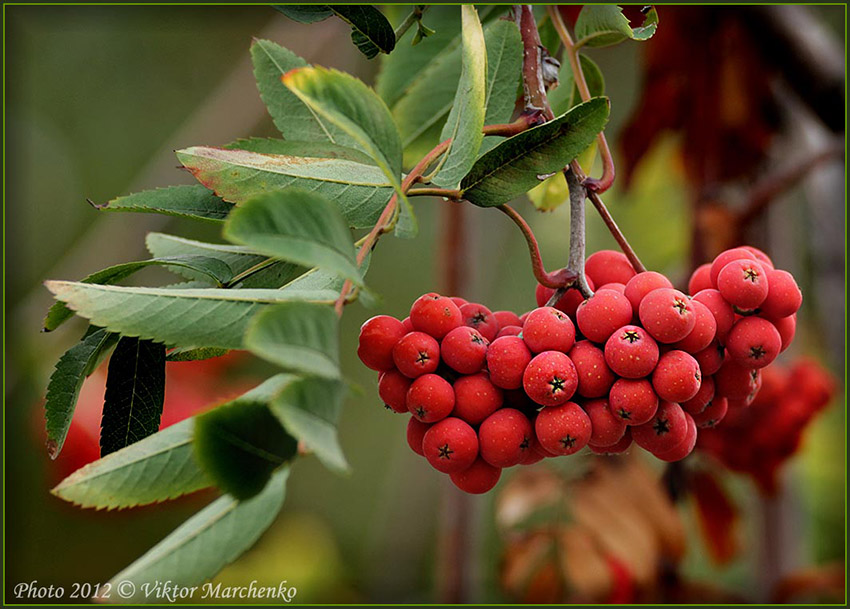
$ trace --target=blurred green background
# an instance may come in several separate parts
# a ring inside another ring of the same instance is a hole
[[[78,279],[107,265],[145,258],[144,235],[153,229],[206,240],[220,239],[216,228],[152,215],[102,214],[85,203],[158,186],[193,182],[191,176],[178,170],[172,150],[192,145],[220,145],[242,136],[275,136],[253,82],[248,51],[252,37],[270,38],[315,63],[346,70],[373,84],[379,63],[368,61],[351,47],[346,26],[334,19],[310,26],[293,23],[266,6],[4,6],[6,60],[5,309],[5,594],[20,580],[59,584],[104,582],[212,498],[208,492],[166,505],[114,513],[79,510],[48,494],[59,478],[43,447],[41,402],[53,364],[79,337],[85,325],[77,320],[53,334],[39,333],[41,318],[52,300],[41,284],[44,279]],[[336,477],[310,458],[300,459],[292,471],[283,514],[258,546],[220,576],[230,582],[287,580],[298,589],[297,602],[425,602],[433,600],[436,527],[445,480],[406,448],[404,419],[388,414],[377,400],[374,375],[355,359],[357,329],[374,311],[355,304],[345,312],[342,331],[343,370],[363,391],[348,400],[340,426],[341,441],[353,469],[350,477]],[[644,158],[628,194],[616,187],[605,200],[646,265],[681,281],[689,271],[690,214],[680,141],[671,133]],[[844,559],[844,392],[806,437],[803,452],[786,473],[798,548],[790,566]],[[468,287],[460,295],[498,309],[524,311],[534,306],[534,286],[524,242],[502,214],[469,206],[467,213]],[[442,202],[419,198],[415,203],[423,230],[415,241],[383,239],[372,260],[369,283],[383,298],[380,312],[404,317],[412,300],[440,285],[435,248]],[[769,213],[780,237],[767,243],[777,264],[796,273],[805,289],[815,287],[822,269],[810,261],[813,221],[804,221],[813,191],[804,185],[791,190]],[[605,75],[613,109],[608,134],[613,142],[637,101],[644,49],[635,43],[591,52]],[[810,352],[842,378],[844,325],[825,315],[816,294],[808,290],[795,345],[787,355]],[[517,202],[539,236],[547,267],[560,266],[567,259],[568,209],[536,214],[527,202]],[[732,570],[718,571],[707,565],[696,543],[688,567],[746,591],[752,575],[745,561]],[[493,547],[494,528],[488,496],[473,498],[475,525],[484,547]],[[502,601],[489,556],[474,584],[476,601]],[[590,251],[615,245],[590,209],[588,247]],[[818,220],[834,226],[845,226],[841,199]],[[821,9],[820,20],[840,26],[843,8]],[[251,361],[239,370],[259,379],[272,370]],[[169,282],[165,272],[145,271],[137,282]]]

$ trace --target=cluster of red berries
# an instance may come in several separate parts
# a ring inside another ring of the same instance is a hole
[[[775,492],[777,485],[777,474],[782,464],[798,450],[804,431],[817,413],[829,403],[835,392],[836,384],[832,376],[817,362],[807,359],[799,359],[789,369],[776,365],[763,370],[761,389],[748,408],[732,410],[721,427],[700,435],[698,447],[713,456],[730,469],[751,475],[767,495]]]
[[[622,253],[605,250],[589,256],[584,269],[594,294],[585,300],[577,289],[570,289],[553,307],[544,306],[555,291],[538,285],[536,296],[539,307],[521,316],[508,311],[492,312],[482,305],[429,292],[415,301],[405,321],[382,315],[366,321],[361,330],[358,354],[367,366],[379,372],[379,396],[392,411],[412,414],[407,433],[409,445],[466,492],[484,493],[497,484],[502,468],[534,463],[544,458],[574,454],[587,446],[597,454],[623,453],[633,442],[661,459],[675,462],[691,453],[697,441],[697,427],[711,427],[721,420],[729,406],[745,406],[758,390],[760,368],[770,363],[793,336],[793,317],[802,300],[792,276],[774,268],[759,250],[739,248],[722,253],[711,265],[698,269],[691,281],[692,298],[675,289],[666,277],[656,272],[637,273]]]

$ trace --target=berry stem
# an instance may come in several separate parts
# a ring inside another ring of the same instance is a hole
[[[427,187],[425,188],[419,188],[411,190],[407,193],[409,197],[420,196],[437,196],[456,201],[461,198],[461,191],[456,189],[434,188]]]
[[[566,52],[582,102],[592,98],[580,61],[578,48],[574,43],[557,7],[549,5],[547,10],[553,25],[560,38]],[[586,177],[582,183],[590,191],[600,193],[604,192],[610,188],[614,181],[616,173],[613,157],[607,142],[604,132],[600,132],[597,138],[600,155],[603,165],[603,172],[601,177],[597,179]]]

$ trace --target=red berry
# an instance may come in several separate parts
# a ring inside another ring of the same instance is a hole
[[[531,424],[526,416],[518,410],[507,408],[502,408],[491,415],[481,423],[478,433],[480,456],[492,466],[502,468],[510,467],[519,464],[527,452],[531,452],[531,446],[533,431]]]
[[[746,250],[753,254],[756,259],[768,270],[774,269],[774,264],[772,260],[761,250],[752,246],[747,245],[741,246],[741,248]]]
[[[758,369],[753,369],[747,368],[734,361],[726,360],[714,376],[716,388],[716,395],[732,399],[744,399],[758,390],[760,377]]]
[[[704,289],[695,294],[692,300],[699,302],[706,306],[715,318],[716,326],[716,338],[723,344],[735,320],[735,314],[731,305],[726,301],[718,290],[712,289]]]
[[[726,347],[731,358],[743,366],[750,368],[763,368],[772,362],[778,355],[782,344],[780,334],[774,325],[767,320],[759,317],[745,317],[736,322],[729,334]]]
[[[625,285],[636,273],[624,253],[611,250],[601,250],[590,255],[585,262],[585,273],[598,287],[608,283],[621,283]]]
[[[437,339],[441,339],[453,329],[462,325],[463,321],[459,308],[451,299],[435,293],[428,293],[418,298],[413,304],[410,311],[410,318],[415,330],[428,334]]]
[[[501,473],[501,469],[492,466],[479,457],[474,461],[470,467],[462,471],[450,474],[451,480],[456,487],[465,492],[472,494],[483,494],[495,487],[499,480]]]
[[[714,428],[725,416],[728,409],[728,400],[724,397],[715,397],[700,413],[692,415],[695,422],[699,428]]]
[[[423,449],[424,455],[435,469],[444,473],[454,473],[462,471],[471,466],[478,455],[479,445],[477,435],[472,427],[460,419],[453,417],[448,417],[431,426],[423,436]]]
[[[627,428],[622,438],[616,443],[610,446],[596,446],[592,444],[588,444],[591,451],[598,455],[611,455],[622,454],[631,447],[633,441],[629,428]]]
[[[413,378],[436,371],[440,361],[440,351],[438,342],[432,337],[422,332],[415,331],[407,334],[398,341],[393,349],[393,358],[395,365],[401,373],[408,377]]]
[[[715,339],[710,345],[703,350],[693,355],[699,365],[702,376],[705,377],[715,374],[721,366],[725,357],[725,348]]]
[[[694,295],[698,292],[704,289],[709,289],[713,287],[710,275],[711,263],[707,263],[702,265],[701,265],[694,271],[689,280],[688,287],[688,293]]]
[[[717,327],[715,317],[706,305],[699,301],[692,299],[691,304],[694,310],[695,318],[695,322],[694,329],[683,339],[673,344],[673,347],[687,352],[693,354],[703,350],[715,339]]]
[[[609,407],[613,415],[629,425],[641,425],[652,419],[656,412],[659,404],[658,396],[652,386],[651,382],[647,379],[618,379],[611,388],[609,399]]]
[[[720,271],[717,281],[718,289],[727,302],[744,310],[753,310],[763,303],[767,296],[769,289],[768,277],[764,268],[760,263],[754,260],[741,259],[730,262]]]
[[[530,312],[523,325],[522,333],[523,339],[531,351],[535,353],[552,350],[566,352],[570,350],[575,342],[575,328],[569,317],[564,313],[552,307],[540,307]]]
[[[721,270],[729,263],[735,260],[757,260],[754,254],[750,251],[744,248],[733,248],[720,253],[713,261],[710,268],[710,275],[711,287],[717,288],[718,277]]]
[[[426,432],[430,429],[431,425],[421,422],[412,416],[408,421],[407,432],[407,440],[408,444],[413,451],[418,454],[424,457],[423,446],[423,439]]]
[[[614,416],[609,408],[609,404],[607,400],[601,399],[590,400],[584,405],[584,409],[590,419],[592,427],[592,431],[589,443],[594,446],[601,447],[614,445],[621,440],[626,430],[626,423],[620,418]]]
[[[578,384],[577,372],[574,365],[568,356],[558,351],[546,351],[535,356],[528,364],[523,374],[523,386],[528,396],[537,403],[546,406],[553,406],[564,403],[574,395]]]
[[[440,352],[442,360],[453,369],[462,374],[473,374],[480,371],[483,367],[489,342],[475,329],[465,326],[460,326],[450,331],[443,339],[440,346]]]
[[[659,349],[657,344],[641,326],[627,325],[614,332],[606,342],[604,352],[606,362],[613,372],[620,376],[627,378],[640,378],[648,375],[652,372],[659,360]]]
[[[406,398],[408,389],[412,383],[411,379],[405,376],[396,370],[391,370],[381,374],[378,385],[378,392],[380,397],[387,407],[397,413],[407,413]]]
[[[362,362],[368,367],[374,370],[383,371],[392,369],[394,365],[392,352],[396,343],[406,334],[402,322],[393,317],[385,315],[380,315],[367,320],[361,327],[357,353]]]
[[[687,425],[685,438],[675,447],[669,450],[655,452],[654,455],[659,459],[668,462],[672,462],[681,460],[688,456],[693,450],[696,444],[698,435],[697,426],[690,414],[685,413],[686,425]]]
[[[694,328],[696,321],[693,304],[682,292],[669,288],[661,288],[652,291],[644,297],[640,304],[639,311],[639,316],[641,323],[649,334],[661,343],[674,343],[686,337]]]
[[[655,414],[648,422],[630,428],[634,442],[651,453],[661,453],[671,450],[684,440],[687,434],[688,425],[684,412],[678,404],[667,401],[661,401]]]
[[[445,418],[452,412],[455,402],[455,395],[451,384],[441,377],[435,374],[426,374],[415,379],[408,390],[406,401],[408,410],[415,418],[424,423],[433,423]]]
[[[453,301],[458,308],[468,303],[469,302],[465,299],[461,297],[454,296],[449,299]]]
[[[402,324],[406,334],[415,331],[409,316],[402,320]]]
[[[781,341],[781,345],[780,352],[785,351],[790,345],[794,338],[796,330],[796,314],[783,318],[770,320],[776,328],[780,335]]]
[[[485,372],[470,376],[464,376],[456,380],[454,384],[455,400],[455,407],[453,415],[472,425],[478,425],[503,405],[503,395],[502,390],[494,385]]]
[[[576,343],[568,354],[576,369],[578,380],[577,394],[589,398],[603,397],[607,395],[616,378],[614,374],[608,366],[603,351],[588,340],[583,340]]]
[[[496,336],[496,339],[500,338],[504,336],[519,336],[522,332],[522,327],[520,326],[508,325],[510,326],[505,326],[500,329]]]
[[[633,315],[631,304],[625,296],[616,291],[606,289],[595,292],[593,296],[581,303],[576,312],[577,323],[582,334],[591,341],[598,343],[604,343],[613,332],[619,328],[630,323]]]
[[[636,275],[629,280],[625,287],[625,295],[630,302],[635,316],[638,315],[640,303],[647,294],[656,289],[663,288],[673,288],[673,285],[667,277],[660,273],[652,271],[645,271]]]
[[[781,318],[790,316],[798,311],[802,303],[802,294],[793,276],[785,270],[767,270],[768,286],[768,296],[761,304],[759,308],[762,315],[771,318]]]
[[[707,377],[703,376],[700,387],[696,395],[690,399],[680,403],[681,407],[688,413],[692,415],[696,415],[700,413],[710,404],[714,397],[715,393],[715,383],[713,377],[709,376]]]
[[[653,387],[661,400],[679,403],[692,399],[699,390],[702,377],[698,363],[690,354],[677,350],[672,350],[662,355],[652,375],[652,381]]]
[[[522,324],[519,319],[519,317],[515,312],[504,310],[502,311],[496,311],[492,313],[497,320],[501,328],[508,326],[521,326]]]
[[[607,283],[603,285],[598,288],[600,290],[606,289],[610,289],[615,291],[621,294],[625,295],[625,284],[617,282],[613,282],[611,283]]]
[[[584,301],[584,297],[578,288],[570,288],[565,293],[555,304],[554,307],[568,314],[570,317],[575,318],[577,307]],[[549,300],[553,295],[555,290],[538,284],[535,295],[538,306],[546,306]],[[589,277],[585,277],[591,291],[595,290],[595,285]]]
[[[522,387],[523,374],[532,357],[531,353],[523,339],[517,336],[508,336],[495,339],[486,352],[486,359],[491,381],[494,385],[503,389],[518,389]]]
[[[460,309],[464,325],[474,328],[480,332],[483,337],[490,341],[494,340],[500,328],[499,322],[491,311],[485,306],[475,303],[469,303],[464,305]]]
[[[592,426],[590,418],[575,402],[565,402],[567,403],[542,409],[535,420],[535,432],[540,443],[545,450],[556,455],[568,455],[576,453],[588,444],[592,433]]]

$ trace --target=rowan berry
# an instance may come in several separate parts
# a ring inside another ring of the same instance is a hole
[[[435,293],[428,293],[418,298],[413,304],[410,311],[411,322],[416,331],[423,332],[437,339],[441,339],[453,329],[462,325],[463,321],[459,308],[451,299]]]
[[[670,462],[679,461],[691,454],[695,447],[698,435],[697,426],[690,414],[684,413],[686,424],[686,433],[684,439],[672,449],[668,450],[655,452],[654,456],[663,461]]]
[[[608,365],[615,374],[627,378],[640,378],[648,375],[652,372],[659,360],[659,350],[658,345],[653,338],[649,336],[645,330],[639,326],[631,325],[625,325],[617,330],[608,338],[604,349],[605,359]]]
[[[781,318],[790,316],[798,311],[802,303],[802,294],[793,276],[785,270],[767,270],[768,286],[768,295],[759,307],[761,315],[771,318]]]
[[[481,423],[478,431],[480,456],[492,466],[502,468],[510,467],[519,464],[527,452],[531,452],[531,444],[534,433],[528,418],[520,411],[509,408],[502,408],[492,414]]]
[[[641,425],[633,426],[630,429],[634,442],[651,453],[662,453],[676,447],[687,435],[688,424],[684,412],[677,403],[661,400],[654,416],[647,422]]]
[[[522,332],[522,327],[520,326],[508,325],[510,326],[505,326],[500,329],[496,336],[496,339],[500,338],[504,336],[519,336]]]
[[[575,344],[568,354],[576,369],[578,380],[577,395],[589,398],[595,398],[607,395],[616,378],[606,362],[604,352],[591,342],[583,339]]]
[[[757,260],[754,253],[744,248],[739,247],[723,251],[715,258],[711,264],[710,271],[710,275],[711,287],[718,288],[718,277],[721,270],[729,263],[735,260]]]
[[[568,356],[558,351],[546,351],[535,356],[528,364],[523,374],[523,387],[530,398],[542,406],[553,406],[564,403],[572,397],[577,389],[578,381],[575,366]]]
[[[757,391],[759,387],[760,377],[759,370],[745,367],[736,362],[731,360],[726,360],[714,376],[716,388],[716,395],[732,399],[744,399]]]
[[[582,334],[591,341],[598,343],[604,343],[613,332],[619,328],[630,323],[633,315],[631,304],[625,296],[616,291],[607,289],[596,291],[593,296],[581,303],[576,312],[577,323]]]
[[[517,314],[511,311],[504,310],[493,312],[493,315],[499,323],[501,329],[508,326],[522,326],[522,325]]]
[[[569,317],[564,313],[552,307],[540,307],[530,312],[523,325],[522,332],[523,339],[530,350],[534,353],[539,353],[552,350],[566,352],[570,350],[575,342],[575,327]]]
[[[506,336],[497,339],[487,348],[486,361],[490,376],[490,380],[494,385],[503,389],[518,389],[522,387],[523,375],[528,364],[532,360],[532,355],[524,340],[517,336]]]
[[[483,367],[489,343],[477,330],[466,326],[459,326],[448,333],[442,340],[440,346],[441,359],[454,370],[462,374],[473,374],[480,371]]]
[[[691,415],[699,428],[713,428],[725,417],[728,409],[728,398],[715,396],[713,400],[704,408],[702,412]]]
[[[781,336],[775,326],[768,320],[758,317],[744,317],[736,322],[729,334],[726,347],[727,351],[732,359],[745,367],[752,368],[763,368],[772,362],[778,355],[782,344]]]
[[[625,287],[624,293],[632,307],[634,316],[638,317],[640,303],[647,294],[656,289],[663,288],[673,288],[673,285],[667,277],[660,273],[652,271],[646,271],[637,274],[629,280]]]
[[[445,418],[452,412],[455,402],[454,390],[449,382],[435,374],[426,374],[415,379],[408,390],[406,398],[407,409],[415,418],[424,423],[433,423]]]
[[[568,314],[571,318],[575,318],[577,307],[584,301],[584,297],[578,288],[573,287],[568,289],[564,294],[553,306],[558,309]],[[548,302],[555,292],[555,290],[538,284],[535,295],[538,306],[546,306]],[[589,277],[585,277],[591,291],[595,290],[595,285]]]
[[[450,479],[456,487],[465,492],[472,494],[483,494],[495,487],[499,480],[501,475],[501,469],[491,465],[479,457],[465,470],[450,474]]]
[[[735,313],[731,305],[726,301],[718,290],[714,289],[706,289],[698,292],[694,295],[692,301],[696,301],[701,303],[706,306],[715,318],[716,326],[716,338],[723,344],[735,320]]]
[[[589,443],[598,447],[610,446],[615,444],[621,440],[626,430],[626,422],[612,414],[610,409],[608,400],[602,399],[588,400],[584,405],[584,409],[590,420],[592,427],[592,431]]]
[[[626,428],[624,435],[618,442],[610,446],[596,446],[590,442],[588,446],[592,452],[598,455],[612,455],[621,454],[627,451],[631,446],[633,441],[630,428]]]
[[[688,283],[688,294],[693,295],[704,289],[709,289],[713,287],[710,275],[711,263],[705,263],[696,268],[691,276]]]
[[[461,297],[454,296],[449,299],[453,301],[458,308],[468,303],[469,302],[465,299]]]
[[[703,350],[715,339],[717,328],[715,317],[706,305],[699,301],[692,299],[691,304],[694,310],[695,324],[693,330],[683,339],[673,344],[674,348],[693,354]]]
[[[629,425],[641,425],[652,419],[656,412],[659,404],[659,398],[648,379],[618,379],[611,388],[609,396],[609,407],[613,415]]]
[[[378,390],[379,396],[388,408],[397,413],[408,413],[406,402],[407,393],[413,381],[396,370],[390,370],[380,374],[378,385]]]
[[[425,433],[423,437],[423,449],[424,455],[432,466],[443,473],[454,473],[462,471],[471,466],[478,455],[479,447],[478,439],[474,429],[467,423],[455,417],[448,417],[432,425]]]
[[[662,343],[674,343],[686,337],[694,328],[696,321],[694,310],[691,300],[680,291],[670,288],[660,288],[648,293],[640,303],[639,316],[642,325],[651,336]]]
[[[587,445],[592,433],[592,427],[591,420],[582,408],[573,402],[567,402],[560,405],[548,407],[540,411],[535,421],[535,433],[540,443],[545,450],[556,455],[568,455],[576,453]]]
[[[402,324],[406,334],[407,333],[413,332],[416,330],[414,330],[412,322],[410,321],[410,317],[408,316],[402,320]]]
[[[740,247],[746,250],[753,254],[756,259],[764,266],[766,270],[770,270],[774,269],[774,263],[766,253],[759,249],[749,245],[745,245]]]
[[[699,365],[702,376],[705,377],[715,374],[719,369],[723,362],[725,357],[725,348],[715,339],[708,347],[697,353],[693,354]]]
[[[732,261],[722,268],[718,276],[717,283],[718,289],[726,301],[742,310],[753,310],[763,303],[768,294],[769,288],[768,278],[763,266],[755,260],[742,259]]]
[[[623,283],[615,282],[610,282],[612,283],[607,283],[599,287],[598,290],[608,289],[613,290],[621,294],[625,295],[625,286]]]
[[[474,375],[464,376],[456,380],[454,384],[455,400],[455,407],[453,415],[472,425],[478,425],[503,405],[503,395],[502,390],[493,384],[486,373],[480,373]]]
[[[794,338],[796,330],[796,322],[797,316],[794,314],[787,317],[776,319],[772,319],[771,322],[776,328],[780,335],[781,341],[781,345],[780,352],[785,351],[790,345]]]
[[[707,377],[703,376],[699,389],[694,397],[686,401],[680,402],[681,407],[688,413],[692,415],[696,415],[702,412],[714,398],[716,389],[714,379],[710,376]]]
[[[585,262],[585,273],[598,287],[608,283],[621,283],[625,285],[636,273],[628,259],[622,252],[610,250],[601,250],[590,255]]]
[[[383,371],[392,369],[394,365],[392,352],[396,343],[406,334],[402,322],[393,317],[385,315],[379,315],[368,320],[361,326],[358,345],[357,353],[362,362],[368,367],[374,370]]]
[[[423,446],[423,439],[425,434],[431,426],[430,424],[423,423],[412,416],[408,421],[407,432],[407,441],[410,448],[416,453],[424,457]]]
[[[415,331],[407,334],[398,341],[393,349],[393,359],[396,367],[403,375],[413,378],[436,371],[440,361],[440,354],[439,343],[431,336],[422,332]]]
[[[692,399],[699,391],[702,376],[697,361],[689,354],[679,350],[672,350],[662,355],[659,359],[658,364],[652,375],[652,381],[653,387],[661,400],[679,403]]]
[[[500,328],[499,322],[492,312],[486,307],[480,304],[474,303],[468,303],[460,307],[464,325],[471,327],[479,331],[481,335],[489,341],[494,340]]]

